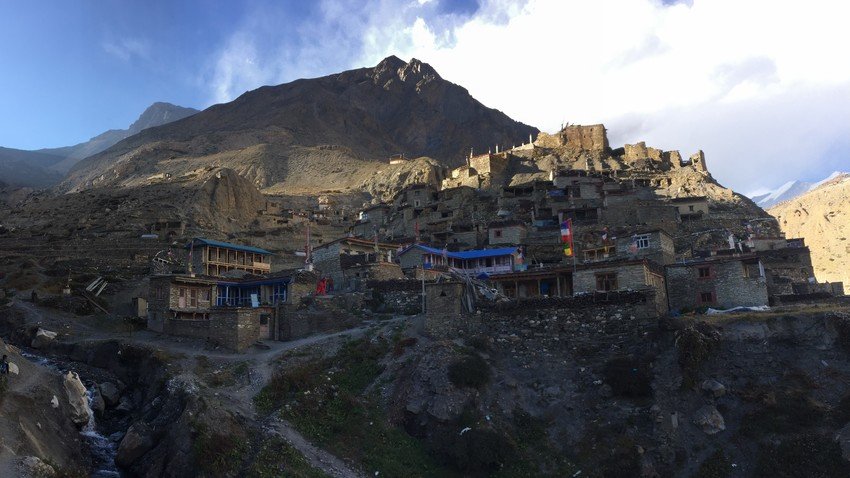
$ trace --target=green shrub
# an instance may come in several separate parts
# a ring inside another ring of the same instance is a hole
[[[481,388],[490,382],[491,372],[489,364],[482,358],[476,354],[468,354],[450,363],[448,367],[448,375],[450,380],[455,387],[462,388]]]
[[[240,467],[243,455],[247,447],[244,439],[235,435],[223,433],[217,430],[208,428],[205,424],[195,423],[196,436],[193,445],[195,460],[200,469],[209,473],[213,476],[227,476]]]
[[[303,455],[282,439],[276,436],[267,439],[259,445],[259,449],[247,473],[247,478],[276,478],[280,477],[305,478],[321,478],[329,476],[312,467]]]
[[[683,387],[693,387],[697,382],[702,365],[719,345],[720,341],[720,334],[715,328],[701,321],[694,326],[690,326],[677,332],[675,340],[678,356],[678,360],[683,376]]]

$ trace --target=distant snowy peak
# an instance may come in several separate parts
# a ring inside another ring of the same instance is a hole
[[[850,174],[836,171],[823,180],[813,183],[795,180],[787,182],[778,188],[772,191],[758,195],[751,196],[751,199],[761,208],[766,209],[782,202],[788,201],[838,178],[843,178],[850,177]]]

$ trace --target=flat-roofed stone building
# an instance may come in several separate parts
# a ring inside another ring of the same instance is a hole
[[[717,257],[701,260],[667,265],[666,270],[669,307],[671,311],[691,310],[702,307],[721,308],[726,309],[740,306],[749,307],[768,305],[768,291],[764,268],[757,255],[741,255],[728,257]]]

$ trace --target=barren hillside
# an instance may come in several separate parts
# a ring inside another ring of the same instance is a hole
[[[779,220],[780,226],[788,237],[803,237],[812,252],[812,258],[817,278],[821,281],[842,281],[846,284],[850,283],[850,243],[847,238],[850,233],[850,175],[844,174],[803,195],[773,207],[768,211]]]
[[[466,89],[442,79],[430,66],[415,59],[407,63],[395,57],[389,57],[372,68],[362,68],[315,79],[304,79],[281,85],[262,87],[244,94],[232,102],[213,106],[200,113],[168,125],[151,128],[77,164],[59,188],[64,191],[79,191],[90,187],[135,185],[156,174],[183,175],[190,171],[211,166],[227,167],[235,170],[262,188],[295,192],[291,184],[318,182],[325,189],[359,188],[375,169],[363,163],[385,162],[390,155],[403,153],[410,157],[427,156],[449,164],[459,164],[472,147],[479,151],[498,144],[505,145],[517,143],[536,133],[537,129],[515,121],[499,111],[485,107],[471,96]]]

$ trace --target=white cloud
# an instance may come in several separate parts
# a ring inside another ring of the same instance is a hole
[[[117,58],[122,61],[127,62],[134,58],[149,59],[151,47],[149,41],[145,39],[135,38],[123,38],[115,40],[107,40],[103,42],[101,46],[105,52]]]
[[[843,24],[850,15],[850,4],[825,0],[798,2],[770,0],[699,0],[667,6],[657,0],[484,0],[472,17],[436,13],[441,1],[374,0],[365,6],[349,0],[326,0],[321,3],[321,16],[299,26],[298,34],[317,39],[293,49],[264,49],[258,65],[246,64],[246,58],[257,54],[257,28],[242,28],[219,55],[215,70],[215,98],[222,102],[264,82],[282,82],[301,76],[331,73],[347,67],[371,66],[392,53],[404,59],[415,57],[432,64],[443,77],[466,87],[478,100],[524,122],[552,132],[563,122],[607,124],[612,144],[644,140],[660,149],[682,149],[684,155],[703,148],[715,177],[732,187],[746,191],[774,184],[827,167],[825,157],[840,139],[850,137],[850,94],[850,62],[843,61],[850,32]]]

